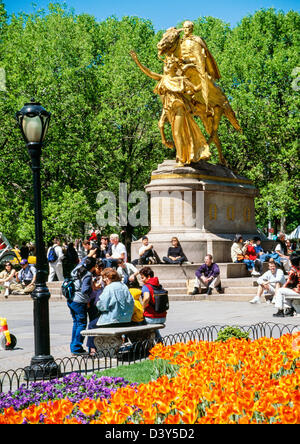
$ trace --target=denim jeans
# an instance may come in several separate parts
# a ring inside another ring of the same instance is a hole
[[[166,320],[166,318],[155,318],[145,317],[145,322],[148,324],[165,324]],[[159,331],[160,330],[155,330],[155,338],[158,342],[162,342],[162,337]]]
[[[247,270],[250,271],[254,270],[255,263],[253,263],[255,262],[249,259],[244,259],[242,260],[237,260],[236,263],[245,263]]]
[[[83,346],[84,338],[81,334],[81,331],[86,329],[87,325],[87,304],[83,303],[78,303],[73,301],[71,302],[68,301],[68,306],[70,310],[73,320],[72,339],[71,337],[70,349],[72,353],[79,353],[84,351]]]
[[[186,258],[184,257],[180,257],[180,258],[175,260],[171,259],[168,257],[163,257],[163,262],[167,264],[181,264],[186,261]]]

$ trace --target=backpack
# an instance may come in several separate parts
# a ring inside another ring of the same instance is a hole
[[[55,247],[51,247],[48,254],[48,262],[52,263],[57,261],[58,257],[55,250]]]
[[[66,301],[73,301],[75,294],[75,280],[77,280],[77,278],[65,278],[65,280],[64,280],[61,288],[63,296],[68,300]]]
[[[162,313],[168,310],[169,308],[169,304],[168,291],[161,286],[162,285],[156,286],[155,286],[151,284],[146,284],[147,286],[150,285],[153,290],[153,295],[154,301],[153,302],[154,309],[156,313]]]

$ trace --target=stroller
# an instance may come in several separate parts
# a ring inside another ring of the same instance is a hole
[[[8,251],[12,249],[12,248],[9,242],[5,236],[4,235],[4,234],[0,232],[0,260]]]
[[[11,245],[3,233],[0,232],[0,265],[3,264],[8,261],[15,265],[18,265],[21,259],[17,255],[15,249],[14,251]]]

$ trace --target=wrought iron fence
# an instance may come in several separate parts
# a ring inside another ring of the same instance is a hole
[[[71,373],[76,372],[86,375],[99,371],[142,361],[148,357],[150,350],[153,346],[153,341],[144,341],[134,343],[129,346],[118,348],[102,349],[96,356],[92,357],[85,356],[57,358],[54,363],[50,363],[51,368],[35,366],[34,369],[27,367],[4,371],[0,372],[0,392],[6,392],[19,389],[21,385],[27,387],[33,382],[59,378]],[[166,346],[181,342],[186,343],[190,341],[213,341],[217,339],[218,332],[229,325],[209,325],[200,328],[180,333],[172,334],[163,337],[162,343]],[[249,339],[254,340],[263,337],[274,338],[278,338],[287,333],[291,334],[300,331],[300,325],[284,325],[272,323],[260,323],[248,326],[234,326],[249,334]]]

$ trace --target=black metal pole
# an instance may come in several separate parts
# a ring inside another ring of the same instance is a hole
[[[41,143],[29,143],[28,148],[31,159],[31,166],[33,173],[34,203],[35,215],[35,232],[36,254],[36,266],[37,272],[35,289],[32,293],[32,297],[34,304],[33,310],[34,328],[35,355],[32,357],[31,366],[26,368],[28,379],[45,379],[51,376],[58,376],[60,372],[59,369],[50,353],[49,307],[50,292],[46,284],[46,268],[47,264],[43,237],[42,218],[41,191],[40,171]]]

